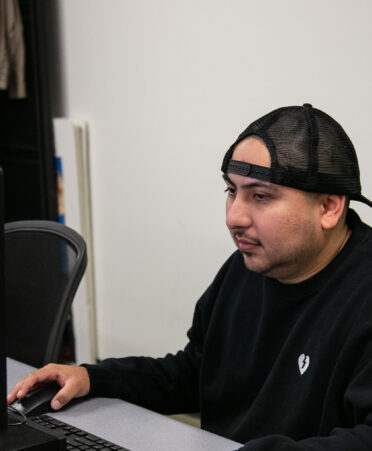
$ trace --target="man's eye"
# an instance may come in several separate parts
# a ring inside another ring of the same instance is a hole
[[[255,192],[254,197],[256,200],[261,201],[265,200],[269,197],[265,194],[260,193],[256,193]]]
[[[236,188],[228,187],[223,191],[226,193],[231,196],[234,195],[235,195],[236,190],[234,189]]]

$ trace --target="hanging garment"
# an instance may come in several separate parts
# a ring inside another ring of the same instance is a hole
[[[18,2],[18,0],[0,0],[0,90],[7,90],[9,98],[22,98],[26,97],[25,73],[25,54],[22,19]]]

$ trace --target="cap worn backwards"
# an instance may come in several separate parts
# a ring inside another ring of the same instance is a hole
[[[351,199],[363,202],[372,208],[372,202],[361,194],[360,174],[357,157],[353,144],[341,126],[332,117],[308,104],[301,106],[293,106],[276,109],[252,123],[240,135],[226,153],[222,165],[222,171],[255,178],[298,189],[312,192],[348,195]],[[259,136],[264,142],[270,154],[271,162],[270,168],[232,160],[233,151],[239,142],[251,135]]]

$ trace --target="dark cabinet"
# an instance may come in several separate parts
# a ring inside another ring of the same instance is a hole
[[[23,24],[26,60],[26,81],[27,97],[23,99],[10,99],[6,91],[0,91],[0,164],[4,172],[5,200],[5,222],[24,219],[46,219],[57,220],[56,172],[54,157],[54,148],[51,111],[50,86],[48,63],[48,48],[50,36],[48,36],[48,24],[50,9],[48,5],[49,0],[18,0]]]

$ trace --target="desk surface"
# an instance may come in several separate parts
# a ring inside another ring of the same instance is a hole
[[[52,416],[79,428],[134,451],[230,451],[235,450],[241,446],[237,443],[167,417],[118,399],[98,398],[94,398],[77,402],[59,412],[52,412]],[[7,358],[8,384],[9,389],[20,379],[33,369],[28,366]]]

